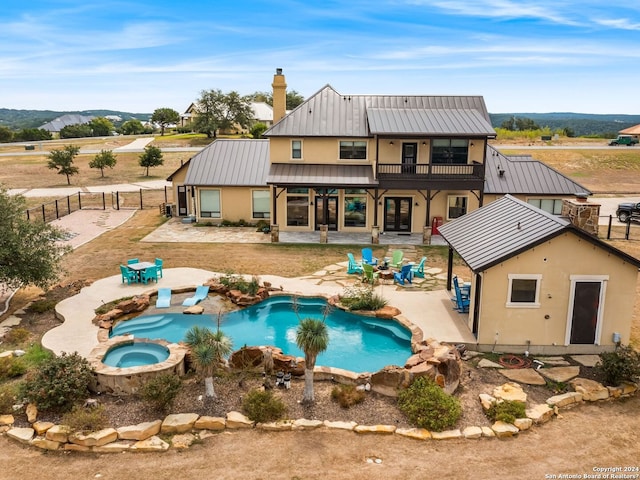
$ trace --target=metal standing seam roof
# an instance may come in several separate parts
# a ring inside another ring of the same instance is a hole
[[[189,166],[184,183],[185,185],[206,186],[266,186],[266,180],[269,167],[269,141],[262,139],[218,139],[190,159]]]
[[[479,118],[486,122],[484,134],[492,136],[496,134],[492,128],[484,100],[481,96],[426,96],[404,95],[342,95],[335,91],[330,85],[326,85],[265,132],[265,137],[272,136],[302,137],[315,136],[338,137],[371,137],[372,133],[369,128],[368,112],[372,109],[415,110],[447,110],[454,111],[475,110]],[[413,133],[430,134],[429,129],[421,132],[414,131]],[[450,123],[455,118],[453,114],[448,114]],[[469,133],[460,131],[462,127],[460,123],[458,133]]]
[[[550,214],[511,196],[507,195],[495,201],[439,227],[440,234],[475,272],[482,271],[523,251],[531,246],[559,233],[570,225],[568,220]]]
[[[374,177],[373,171],[370,165],[296,164],[272,164],[266,183],[281,186],[307,186],[312,187],[316,186],[331,187],[351,187],[356,188],[375,187],[379,184]]]
[[[591,191],[552,168],[528,155],[506,156],[491,146],[488,146],[486,151],[485,166],[485,181],[484,194],[509,194],[554,195],[573,195],[577,193],[585,193],[591,195]],[[505,172],[501,177],[500,171]]]
[[[494,136],[495,132],[491,126],[481,115],[477,110],[467,109],[415,109],[369,108],[367,111],[370,133],[377,134],[417,135],[427,132],[431,135],[465,135]]]
[[[92,116],[85,116],[78,114],[65,114],[51,121],[44,124],[38,128],[51,132],[59,132],[63,128],[70,125],[86,124],[96,117]]]

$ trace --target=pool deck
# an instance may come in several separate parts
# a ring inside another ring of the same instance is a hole
[[[103,278],[84,288],[76,295],[59,302],[55,309],[63,323],[45,334],[42,340],[43,346],[57,354],[76,352],[86,358],[99,343],[98,338],[99,327],[91,321],[95,316],[94,310],[102,304],[118,299],[154,291],[158,288],[170,288],[195,287],[210,279],[224,274],[193,268],[165,268],[157,284],[122,284],[120,275]],[[453,309],[449,291],[443,290],[426,291],[419,288],[403,288],[388,284],[380,284],[375,287],[377,293],[387,299],[389,305],[397,307],[405,318],[422,330],[425,339],[430,337],[444,342],[455,343],[475,343],[475,339],[466,326],[467,315],[458,313]],[[358,277],[335,276],[335,273],[344,267],[341,263],[334,266],[328,266],[325,271],[306,277],[288,278],[269,275],[260,276],[260,282],[269,281],[275,289],[281,287],[284,292],[304,296],[320,295],[324,296],[342,293],[345,285],[345,278],[355,281]]]

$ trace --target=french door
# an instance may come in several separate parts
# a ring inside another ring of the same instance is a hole
[[[405,232],[411,232],[412,202],[412,198],[408,197],[385,197],[384,208],[384,231]]]
[[[319,230],[321,225],[328,224],[328,230],[333,231],[337,231],[338,219],[337,220],[338,202],[338,196],[321,196],[319,195],[315,197],[315,230]]]

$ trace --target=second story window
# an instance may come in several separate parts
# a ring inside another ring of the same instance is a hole
[[[464,139],[432,139],[431,164],[468,164],[468,140]]]
[[[340,141],[340,148],[339,159],[352,159],[363,160],[367,158],[367,141]]]
[[[291,145],[291,158],[294,159],[302,159],[302,141],[300,140],[292,140]]]

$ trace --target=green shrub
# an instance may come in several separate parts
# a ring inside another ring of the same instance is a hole
[[[459,400],[446,393],[433,381],[425,377],[418,377],[409,388],[400,391],[398,397],[398,406],[411,422],[418,427],[433,431],[441,431],[454,427],[462,412]]]
[[[50,359],[54,356],[50,351],[45,349],[41,344],[35,344],[28,348],[25,354],[22,358],[28,368],[36,367],[42,363]]]
[[[281,419],[286,411],[286,406],[279,398],[275,398],[271,390],[252,390],[244,397],[242,404],[243,410],[249,419],[255,422],[263,423]]]
[[[18,388],[15,383],[5,383],[0,385],[0,414],[11,414],[13,411],[13,407],[17,402]]]
[[[365,398],[365,391],[357,390],[355,386],[351,385],[340,385],[333,388],[331,392],[331,398],[339,403],[342,408],[349,408],[352,406],[363,402]]]
[[[29,310],[35,313],[44,313],[53,310],[58,301],[51,299],[42,299],[34,302],[29,306]]]
[[[94,310],[97,315],[101,315],[106,313],[113,309],[121,302],[129,300],[133,298],[131,295],[126,297],[122,297],[103,304]]]
[[[27,367],[21,357],[12,357],[4,357],[0,358],[0,380],[4,381],[10,379],[21,376],[27,371]]]
[[[260,287],[259,282],[259,278],[255,276],[252,277],[251,281],[246,281],[242,276],[230,273],[220,278],[220,283],[225,286],[231,290],[238,290],[244,294],[255,295]]]
[[[104,407],[105,406],[99,405],[92,407],[86,407],[78,405],[75,405],[71,411],[63,415],[62,424],[69,426],[72,432],[78,432],[85,433],[98,431],[105,428],[109,425],[109,420]]]
[[[13,328],[5,334],[3,340],[7,343],[13,345],[19,345],[26,341],[31,335],[29,331],[23,328]]]
[[[361,285],[363,286],[354,285],[356,286],[345,287],[343,293],[340,297],[340,302],[347,308],[351,310],[377,310],[385,306],[388,302],[384,298],[374,292],[372,286]]]
[[[162,411],[168,411],[171,407],[182,387],[182,382],[178,376],[171,374],[162,374],[146,382],[141,388],[139,393],[145,401],[149,403],[156,409]]]
[[[505,400],[503,401],[493,403],[489,409],[485,413],[487,417],[493,421],[501,421],[513,424],[517,418],[526,418],[525,409],[525,402]]]
[[[600,361],[595,367],[597,372],[603,376],[606,384],[612,386],[620,385],[624,381],[634,381],[640,374],[640,353],[629,346],[619,346],[616,351],[610,352],[604,352],[600,354]]]
[[[68,354],[63,352],[61,356],[51,358],[41,363],[34,371],[30,371],[25,380],[21,385],[21,396],[33,403],[42,411],[69,411],[78,402],[85,399],[89,394],[89,387],[94,380],[93,371],[88,361],[76,353]]]

